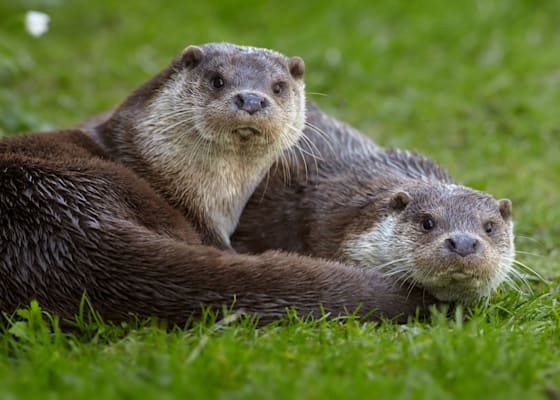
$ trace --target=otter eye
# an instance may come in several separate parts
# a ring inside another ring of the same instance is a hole
[[[432,230],[435,226],[435,222],[432,217],[426,217],[421,221],[420,225],[423,231],[428,231]]]
[[[494,223],[490,221],[487,222],[483,224],[483,226],[484,229],[487,234],[489,234],[493,233],[494,229]]]
[[[225,84],[224,79],[220,76],[216,76],[212,78],[211,83],[214,88],[218,89],[222,88]]]
[[[280,95],[284,92],[286,85],[284,82],[277,82],[272,85],[272,90],[275,95]]]

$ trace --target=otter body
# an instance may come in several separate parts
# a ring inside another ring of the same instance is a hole
[[[293,307],[301,314],[321,315],[322,310],[337,315],[357,309],[373,318],[413,315],[419,306],[422,313],[433,299],[419,290],[411,294],[393,286],[383,276],[336,263],[270,251],[257,256],[233,254],[229,249],[229,232],[233,230],[244,203],[272,162],[300,138],[304,119],[303,64],[299,58],[290,59],[267,50],[219,44],[187,48],[169,67],[137,90],[102,123],[88,130],[75,129],[7,138],[0,140],[0,310],[10,312],[36,298],[43,308],[70,319],[77,312],[84,293],[102,317],[113,322],[153,315],[180,324],[197,315],[203,306],[220,311],[224,306],[254,314],[267,321],[283,315],[287,307]]]
[[[421,286],[441,300],[468,303],[489,295],[509,274],[514,256],[511,203],[508,199],[496,201],[489,195],[458,184],[443,169],[427,158],[407,151],[382,149],[351,128],[325,116],[318,109],[308,106],[308,120],[313,121],[317,129],[307,129],[299,145],[305,152],[305,158],[292,159],[288,175],[280,168],[271,170],[271,175],[265,179],[248,203],[232,241],[234,248],[241,252],[257,253],[270,249],[280,249],[306,255],[331,259],[379,271],[406,284]],[[309,155],[314,148],[320,148],[322,154],[316,159]],[[319,130],[330,132],[327,136],[318,134]]]

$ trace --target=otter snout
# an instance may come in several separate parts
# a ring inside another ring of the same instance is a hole
[[[463,257],[465,257],[469,255],[478,253],[480,249],[480,242],[475,238],[469,235],[465,234],[458,234],[445,239],[444,244],[445,248],[449,251],[457,254]]]
[[[256,93],[248,92],[242,92],[235,95],[233,100],[234,106],[237,110],[244,111],[251,115],[252,115],[258,112],[266,110],[269,106],[269,101],[263,96]]]

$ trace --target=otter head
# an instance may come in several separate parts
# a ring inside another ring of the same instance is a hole
[[[199,46],[188,46],[172,65],[172,72],[146,105],[146,114],[139,122],[139,131],[157,142],[160,150],[162,142],[169,142],[174,151],[181,148],[191,156],[206,159],[226,154],[231,158],[233,153],[248,163],[266,158],[270,163],[284,150],[292,146],[300,137],[305,121],[304,64],[300,57],[288,58],[272,50],[234,45],[225,43],[212,43]]]
[[[418,182],[392,191],[377,212],[382,214],[372,228],[359,235],[346,244],[345,254],[353,261],[362,264],[376,265],[387,274],[405,282],[421,286],[442,301],[456,301],[464,303],[471,303],[489,295],[507,278],[511,270],[514,257],[512,211],[510,199],[496,200],[486,194],[459,185]]]

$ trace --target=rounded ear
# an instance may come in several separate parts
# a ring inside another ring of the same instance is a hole
[[[389,206],[391,210],[397,211],[401,211],[405,209],[412,199],[410,195],[406,192],[396,192],[392,197],[389,203]]]
[[[293,57],[288,60],[288,68],[290,72],[290,73],[294,79],[299,79],[303,78],[304,73],[305,69],[305,65],[303,59],[299,57]]]
[[[501,215],[504,220],[508,220],[511,219],[512,215],[512,204],[511,200],[507,199],[502,199],[498,201],[499,205],[499,210]]]
[[[200,63],[202,59],[204,54],[201,48],[197,46],[188,46],[183,52],[181,56],[184,65],[189,68],[194,68]]]

